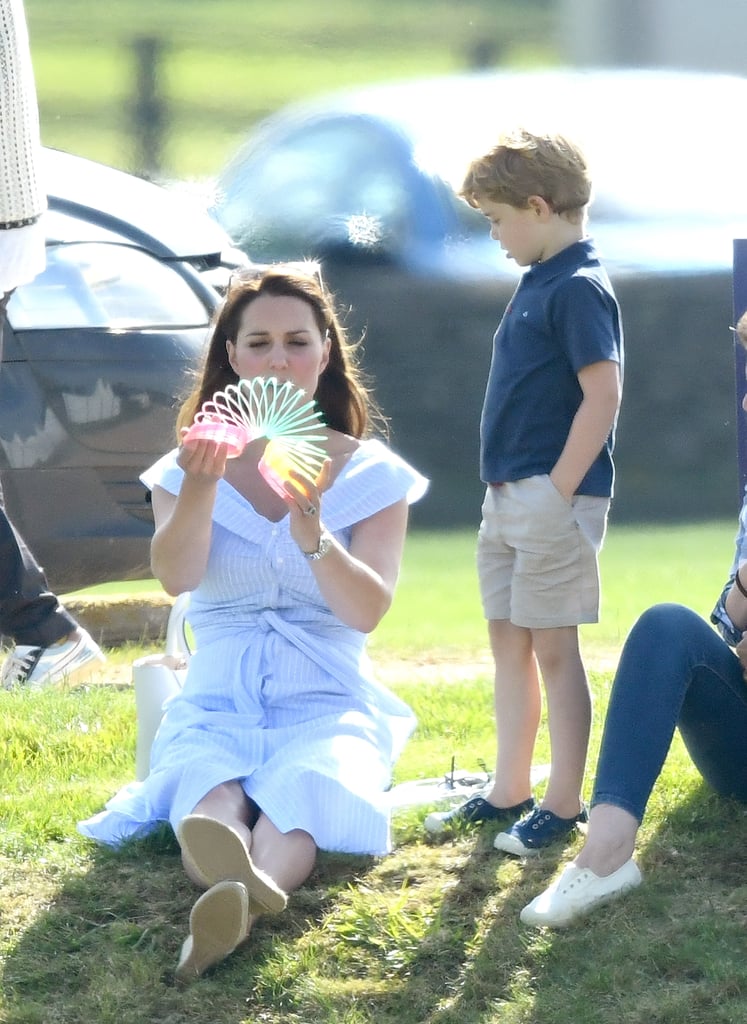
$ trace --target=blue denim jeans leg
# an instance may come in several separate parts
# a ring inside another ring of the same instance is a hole
[[[675,604],[660,604],[644,612],[634,626],[624,646],[609,699],[592,803],[608,803],[625,809],[641,822],[652,789],[670,748],[675,728],[679,729],[687,749],[701,775],[718,793],[747,803],[747,688],[737,656],[705,620],[689,609]]]

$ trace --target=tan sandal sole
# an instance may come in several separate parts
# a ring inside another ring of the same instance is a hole
[[[240,882],[226,880],[218,883],[202,895],[194,905],[190,914],[190,934],[183,944],[175,974],[180,983],[193,980],[230,955],[247,936],[249,916],[249,901],[246,887]]]
[[[226,824],[211,817],[200,815],[188,815],[178,824],[177,837],[183,853],[205,885],[212,885],[227,879],[241,882],[247,888],[249,903],[249,913],[253,915],[282,912],[287,903],[287,897],[267,875],[255,867],[246,846],[238,832]]]

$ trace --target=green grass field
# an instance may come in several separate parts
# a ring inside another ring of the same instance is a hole
[[[747,913],[745,807],[711,797],[677,739],[650,803],[637,854],[647,883],[634,894],[564,933],[533,932],[518,925],[518,912],[572,853],[578,840],[525,864],[494,853],[491,830],[439,840],[426,837],[421,823],[428,806],[397,810],[394,820],[395,853],[381,860],[325,855],[282,917],[261,920],[249,946],[188,990],[174,988],[171,975],[196,893],[181,872],[174,840],[164,835],[117,852],[94,848],[75,833],[75,821],[97,810],[133,774],[135,736],[134,703],[128,665],[144,648],[113,650],[102,684],[68,692],[0,693],[0,942],[1,1024],[96,1022],[100,1024],[374,1024],[724,1024],[741,1024],[747,1014],[744,936]],[[371,645],[383,678],[414,707],[420,724],[397,767],[396,781],[443,774],[453,758],[468,770],[494,759],[491,685],[472,567],[474,537],[467,530],[456,534],[412,533],[396,603]],[[587,786],[591,785],[614,656],[624,633],[641,609],[657,600],[680,599],[707,615],[730,564],[733,524],[715,523],[689,527],[611,528],[604,553],[605,605],[603,622],[583,634],[596,705]],[[543,726],[534,762],[547,763],[549,753]]]
[[[603,603],[600,624],[582,627],[584,647],[605,657],[617,650],[637,615],[647,606],[658,601],[681,600],[706,616],[711,609],[722,575],[725,579],[732,555],[735,524],[727,522],[649,526],[617,525],[612,523],[601,556]],[[475,530],[467,529],[449,531],[411,530],[408,540],[394,607],[371,639],[371,651],[401,658],[469,662],[485,654],[485,629],[480,607],[475,568]],[[156,580],[103,584],[78,593],[104,598],[162,592]]]
[[[350,85],[463,70],[475,63],[474,49],[487,44],[489,60],[517,65],[553,61],[551,5],[544,0],[409,0],[334,0],[322,5],[295,0],[261,3],[256,0],[154,0],[117,0],[115,4],[91,5],[85,0],[26,0],[44,143],[132,171],[141,171],[133,130],[137,40],[153,37],[160,45],[158,84],[167,120],[162,142],[162,176],[169,178],[204,178],[215,174],[255,122],[288,102]]]
[[[747,1017],[745,808],[712,798],[676,740],[649,807],[637,854],[647,883],[627,899],[566,933],[546,934],[520,928],[517,912],[550,878],[578,841],[525,865],[493,852],[491,831],[434,842],[421,829],[427,806],[402,810],[394,816],[395,853],[381,860],[322,856],[314,874],[279,918],[260,921],[249,946],[187,991],[174,987],[171,976],[196,893],[181,872],[174,840],[164,835],[116,853],[89,845],[75,831],[75,821],[96,811],[133,773],[136,732],[130,663],[155,648],[131,645],[111,652],[100,684],[65,692],[0,694],[0,1024],[505,1024],[741,1024]],[[163,44],[160,82],[168,116],[161,171],[165,177],[202,179],[214,175],[255,121],[291,100],[361,83],[460,70],[474,64],[476,46],[487,40],[489,62],[515,65],[554,61],[552,4],[544,0],[336,0],[318,6],[303,0],[154,0],[92,5],[85,0],[26,0],[45,143],[131,170],[142,171],[133,124],[136,39],[151,36]],[[452,761],[470,770],[495,757],[490,672],[474,568],[474,532],[415,532],[410,536],[395,606],[371,640],[371,653],[385,681],[413,705],[420,724],[396,769],[396,781],[443,774]],[[589,793],[615,657],[639,611],[659,600],[681,600],[707,616],[732,560],[733,522],[647,529],[612,525],[602,557],[603,607],[601,623],[581,630],[596,705],[586,788]],[[97,588],[103,599],[155,589],[147,582]],[[544,726],[537,741],[536,764],[550,759]]]

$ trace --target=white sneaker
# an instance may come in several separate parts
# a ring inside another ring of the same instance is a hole
[[[617,898],[629,890],[641,884],[642,876],[638,867],[631,858],[611,875],[600,877],[587,868],[579,868],[574,864],[567,866],[555,882],[523,908],[519,917],[522,923],[538,926],[563,927],[601,905]]]
[[[16,645],[7,655],[0,672],[0,685],[7,690],[21,685],[34,689],[40,689],[59,682],[70,684],[78,679],[85,671],[92,672],[94,662],[105,663],[105,656],[86,630],[78,626],[78,635],[46,648],[26,645]]]

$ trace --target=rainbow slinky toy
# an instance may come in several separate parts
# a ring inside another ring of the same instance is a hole
[[[280,383],[275,377],[242,379],[218,392],[201,407],[183,441],[206,439],[229,445],[229,458],[238,457],[249,442],[261,437],[267,437],[267,443],[259,463],[259,469],[268,484],[281,496],[286,497],[284,485],[291,469],[317,480],[327,455],[318,443],[327,439],[320,431],[323,426],[321,415],[313,400],[309,400],[305,392],[288,381]]]

